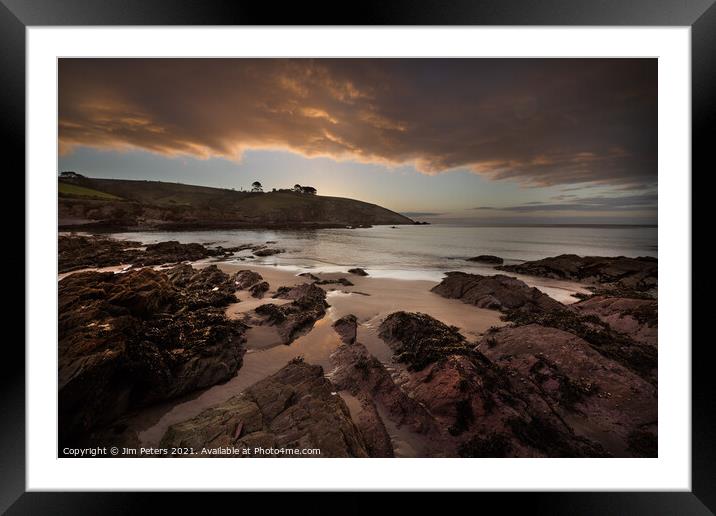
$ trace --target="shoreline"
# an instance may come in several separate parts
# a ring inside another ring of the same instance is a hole
[[[363,277],[345,273],[315,273],[319,278],[329,280],[344,277],[353,282],[353,286],[325,285],[329,307],[324,317],[315,323],[310,332],[298,338],[289,345],[282,344],[274,328],[267,326],[255,326],[247,332],[246,352],[242,366],[234,377],[228,381],[178,400],[149,408],[125,419],[127,430],[136,432],[142,446],[157,446],[169,426],[194,417],[206,409],[221,403],[277,371],[292,359],[301,356],[309,363],[322,366],[328,378],[334,368],[330,361],[330,356],[342,342],[331,326],[335,321],[348,314],[355,314],[358,319],[358,340],[390,371],[398,377],[405,368],[392,360],[393,352],[378,335],[378,325],[388,314],[400,310],[426,313],[447,324],[457,326],[468,339],[476,342],[490,328],[505,325],[500,312],[470,306],[458,300],[446,299],[429,291],[437,283],[430,281]],[[202,261],[191,264],[198,268],[215,264],[223,271],[231,274],[247,269],[260,273],[272,288],[262,300],[256,300],[246,291],[236,292],[240,302],[228,305],[225,312],[230,319],[238,319],[261,304],[278,302],[270,297],[279,286],[293,286],[305,283],[309,280],[291,272],[274,267],[249,264],[236,265],[227,263]]]
[[[95,251],[83,262],[81,253],[73,263],[110,263],[119,256],[133,264],[81,268],[57,274],[69,303],[77,293],[108,292],[105,323],[74,324],[71,331],[101,331],[92,339],[101,344],[128,302],[142,312],[142,293],[148,287],[151,296],[178,295],[185,308],[151,308],[150,317],[132,316],[154,336],[146,345],[189,357],[171,367],[167,394],[146,405],[138,403],[86,436],[92,443],[115,442],[143,448],[160,447],[189,438],[214,440],[213,434],[193,433],[192,424],[213,424],[207,418],[245,400],[258,387],[270,399],[274,388],[300,389],[304,380],[281,387],[269,387],[292,377],[321,378],[325,407],[308,424],[317,424],[330,413],[331,396],[338,396],[349,419],[366,439],[374,439],[372,453],[401,457],[481,455],[483,431],[513,425],[514,396],[530,399],[520,410],[523,424],[529,424],[531,411],[545,418],[545,407],[553,404],[555,432],[547,444],[535,447],[513,428],[517,455],[551,456],[566,446],[577,456],[599,456],[603,453],[651,455],[656,428],[651,422],[651,393],[655,391],[656,301],[620,298],[624,289],[605,295],[592,292],[593,284],[500,270],[486,264],[479,274],[369,268],[348,272],[353,266],[265,263],[240,251],[266,248],[266,244],[207,248],[197,243],[134,244],[130,247],[80,238],[77,244],[88,245]],[[217,329],[216,337],[235,325],[241,340],[225,341],[201,355],[206,339],[199,332]],[[574,260],[566,255],[516,266],[520,271],[537,272],[556,260]],[[635,452],[624,444],[637,432],[647,433],[644,450]],[[559,426],[564,424],[596,443],[584,448]],[[127,354],[125,346],[145,346],[130,336],[106,348]],[[211,380],[188,389],[183,370],[190,375],[214,375]],[[161,320],[175,322],[193,338],[165,332]],[[467,425],[487,425],[471,438],[459,437]],[[646,282],[656,261],[640,263],[647,275],[634,277]],[[603,437],[625,422],[627,426],[614,441]],[[226,427],[222,439],[237,439],[242,431]],[[573,403],[578,403],[596,418],[592,424]],[[106,273],[71,279],[64,278],[91,271]],[[84,305],[69,317],[84,317]],[[487,406],[507,404],[496,414]],[[352,341],[341,332],[352,325]],[[615,399],[601,397],[601,391],[616,393]],[[608,383],[592,388],[594,378]],[[643,410],[648,419],[631,416]],[[552,363],[547,354],[561,357]],[[634,408],[623,412],[621,403]],[[616,263],[605,257],[608,268]],[[621,260],[620,268],[633,263]]]

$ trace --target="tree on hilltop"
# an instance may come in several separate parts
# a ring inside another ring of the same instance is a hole
[[[251,188],[252,186],[251,191],[254,192],[263,192],[263,188],[261,183],[258,181],[256,181],[252,183]]]

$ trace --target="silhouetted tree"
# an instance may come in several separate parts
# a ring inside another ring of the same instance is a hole
[[[252,187],[251,191],[254,192],[263,192],[263,189],[262,184],[258,181],[256,181],[252,183]]]
[[[300,184],[295,184],[293,188],[293,192],[294,191],[298,193],[300,193],[302,192],[302,188]]]
[[[302,186],[301,188],[301,192],[305,194],[315,195],[317,192],[317,191],[314,187],[308,186]]]

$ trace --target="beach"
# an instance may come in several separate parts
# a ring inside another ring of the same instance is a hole
[[[242,392],[245,388],[274,373],[295,357],[302,355],[307,362],[322,366],[329,377],[333,367],[330,362],[330,356],[342,342],[331,326],[335,321],[348,314],[355,314],[358,319],[358,340],[391,370],[401,366],[392,361],[392,351],[377,335],[378,326],[387,315],[398,310],[405,310],[426,313],[448,324],[457,326],[470,340],[476,340],[489,328],[503,325],[498,311],[477,309],[455,300],[447,300],[429,291],[434,281],[383,279],[336,273],[317,274],[322,279],[335,279],[348,276],[355,286],[335,288],[327,285],[327,301],[330,305],[324,318],[318,321],[309,333],[298,338],[288,346],[283,345],[274,327],[256,326],[247,332],[247,350],[242,367],[234,378],[224,384],[213,387],[187,401],[173,403],[160,409],[150,411],[152,415],[139,415],[127,424],[137,430],[140,442],[145,446],[156,446],[170,425],[193,417],[206,409]],[[273,267],[252,266],[252,270],[259,272],[272,287],[267,296],[256,300],[247,292],[238,292],[239,302],[228,306],[226,312],[229,318],[238,318],[262,304],[277,302],[270,297],[278,286],[292,286],[304,283],[305,279],[293,273]],[[218,264],[226,273],[236,273],[241,267],[234,265]]]
[[[429,258],[414,268],[386,259],[383,264],[367,260],[365,250],[356,252],[363,260],[353,263],[347,255],[341,260],[320,261],[290,240],[257,241],[264,233],[252,234],[253,239],[219,239],[211,232],[200,238],[208,247],[193,242],[179,243],[197,235],[177,235],[176,241],[161,240],[162,235],[135,235],[133,240],[66,234],[64,242],[85,241],[93,260],[74,255],[72,269],[58,274],[60,285],[72,278],[130,278],[149,268],[157,281],[167,276],[180,288],[177,278],[206,277],[205,286],[191,296],[221,294],[216,316],[240,327],[241,343],[237,365],[222,374],[224,360],[200,359],[192,368],[201,380],[197,387],[167,387],[176,394],[128,409],[106,430],[96,431],[90,442],[106,443],[108,439],[143,448],[164,447],[181,428],[238,399],[298,362],[320,367],[332,394],[341,397],[351,420],[379,428],[390,456],[409,457],[459,454],[459,440],[443,435],[439,414],[414,416],[425,408],[404,408],[408,398],[429,396],[419,405],[442,404],[442,386],[421,393],[414,366],[397,355],[395,345],[386,334],[386,323],[397,314],[423,317],[440,332],[449,332],[466,346],[481,349],[491,357],[493,336],[512,329],[518,313],[574,313],[583,310],[605,310],[594,295],[595,282],[532,272],[540,261],[502,260],[503,266],[448,257],[455,270],[439,272]],[[353,367],[346,354],[356,352],[376,362],[379,391],[364,391],[354,386],[360,377],[345,381],[346,367]],[[623,318],[634,309],[632,301],[621,299],[621,312],[605,311],[604,316],[623,331],[634,331],[635,339],[656,334],[642,323]],[[584,434],[609,441],[605,425],[589,426],[577,415],[570,422],[572,428],[583,427]],[[265,316],[285,309],[290,322],[306,313],[311,318],[286,326]],[[571,334],[556,333],[544,338],[563,350]],[[318,292],[321,298],[303,306],[292,293]],[[347,318],[353,326],[354,338],[348,343],[337,329]],[[650,264],[652,259],[607,258],[608,264]],[[463,280],[499,282],[486,287],[459,286]],[[528,322],[518,323],[527,340],[540,331],[530,329]],[[638,367],[636,359],[615,353],[619,363]],[[477,380],[447,377],[439,382],[468,384]],[[630,453],[618,439],[609,445],[620,453]],[[103,266],[82,267],[101,256]],[[641,381],[625,370],[630,379],[619,381],[625,384]],[[131,287],[127,294],[133,296],[147,287]],[[466,292],[483,292],[473,301]],[[390,404],[406,396],[398,409]],[[417,265],[414,255],[401,258]],[[514,315],[510,306],[523,306]]]

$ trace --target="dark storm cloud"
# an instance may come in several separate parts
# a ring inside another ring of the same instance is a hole
[[[59,69],[59,130],[61,150],[65,154],[78,145],[115,149],[138,148],[168,155],[220,156],[238,160],[246,149],[285,149],[305,155],[390,164],[412,164],[420,171],[431,175],[462,166],[489,177],[534,186],[595,183],[632,189],[656,183],[657,104],[656,60],[624,59],[367,59],[363,60],[203,59],[61,59]]]
[[[559,203],[551,203],[535,201],[513,206],[503,207],[496,207],[484,206],[473,208],[475,210],[500,210],[518,212],[564,211],[634,211],[657,210],[657,194],[644,194],[618,197],[598,196],[592,197],[572,198],[569,202]]]

